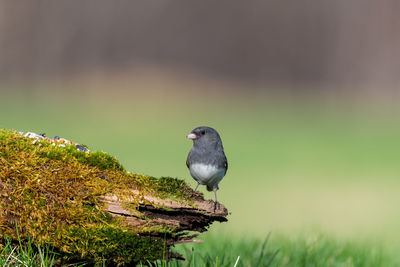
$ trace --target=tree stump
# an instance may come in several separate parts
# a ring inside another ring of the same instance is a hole
[[[205,231],[213,221],[225,222],[228,214],[227,210],[222,204],[214,212],[214,201],[205,200],[202,194],[194,191],[183,181],[175,178],[166,177],[156,178],[127,172],[115,158],[103,152],[88,152],[82,146],[63,139],[52,139],[35,136],[25,136],[17,132],[0,129],[0,239],[10,238],[15,241],[30,242],[39,245],[50,245],[62,255],[62,261],[82,260],[94,263],[100,263],[104,261],[109,265],[125,265],[162,259],[181,258],[181,256],[170,251],[171,246],[181,243],[193,242],[198,233]]]

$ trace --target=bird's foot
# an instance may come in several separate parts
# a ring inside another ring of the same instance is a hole
[[[219,210],[220,206],[220,203],[216,201],[214,203],[214,211],[215,213],[218,207]]]

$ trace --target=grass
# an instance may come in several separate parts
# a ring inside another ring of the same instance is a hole
[[[315,266],[334,267],[345,266],[349,267],[356,266],[380,266],[385,267],[396,266],[400,265],[400,258],[396,253],[388,254],[381,246],[368,242],[355,242],[341,241],[319,234],[312,233],[297,237],[290,237],[272,234],[267,236],[264,240],[248,236],[240,238],[228,236],[219,236],[211,235],[205,236],[205,242],[187,245],[178,245],[175,250],[183,255],[187,259],[183,261],[175,260],[168,262],[168,266],[175,267],[208,266],[227,266],[235,266],[239,267],[250,266],[258,267],[277,266]],[[0,254],[0,266],[58,266],[57,255],[48,247],[44,248],[34,247],[29,243],[25,247],[11,245],[11,241],[7,240]],[[137,266],[153,266],[162,267],[167,266],[167,261],[146,262]],[[69,266],[86,266],[88,263],[81,262]]]
[[[178,248],[187,258],[187,262],[175,262],[173,266],[234,266],[239,256],[238,266],[346,266],[398,266],[400,263],[400,258],[396,252],[389,253],[381,246],[373,242],[348,241],[336,239],[336,238],[313,232],[314,233],[305,233],[299,236],[290,236],[272,233],[264,239],[258,239],[251,236],[236,238],[232,238],[232,236],[224,236],[208,235],[204,243],[189,245]]]
[[[39,247],[41,246],[34,246],[29,242],[25,245],[20,244],[18,245],[12,244],[10,239],[6,238],[2,244],[2,248],[0,252],[0,266],[21,266],[34,267],[38,266],[43,267],[47,267],[54,266],[56,255],[51,249],[49,245],[44,248]]]

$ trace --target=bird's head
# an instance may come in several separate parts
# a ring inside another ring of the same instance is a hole
[[[187,138],[192,139],[195,145],[201,143],[206,144],[210,144],[216,142],[220,142],[220,137],[217,131],[211,127],[201,126],[202,127],[198,127],[191,131],[191,132],[187,137]]]

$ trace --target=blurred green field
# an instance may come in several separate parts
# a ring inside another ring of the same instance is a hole
[[[244,237],[232,240],[229,236],[223,238],[219,237],[214,234],[207,236],[207,242],[189,246],[181,247],[177,250],[186,257],[187,261],[183,263],[179,262],[173,262],[170,266],[235,266],[267,266],[323,266],[327,267],[346,266],[398,266],[400,262],[398,257],[395,252],[389,253],[375,243],[354,241],[339,241],[332,237],[313,232],[305,232],[295,237],[289,237],[285,235],[275,235],[271,234],[263,239],[256,239],[253,237]]]
[[[317,97],[285,96],[258,94],[249,95],[242,92],[215,92],[211,90],[188,90],[174,83],[166,85],[155,82],[149,86],[141,84],[123,85],[117,84],[115,88],[100,89],[82,84],[72,85],[61,90],[54,90],[50,86],[37,88],[25,88],[21,86],[0,88],[0,127],[22,131],[44,132],[51,137],[57,135],[89,146],[90,150],[103,150],[118,158],[128,171],[153,175],[179,177],[196,186],[185,166],[186,157],[192,143],[184,137],[196,126],[204,125],[215,127],[221,134],[230,166],[227,175],[220,184],[219,199],[231,212],[228,223],[213,225],[209,233],[203,236],[207,243],[216,243],[216,236],[235,237],[253,236],[262,240],[272,231],[272,236],[297,237],[305,231],[323,233],[338,239],[374,242],[390,248],[399,248],[400,232],[400,218],[397,205],[400,201],[398,192],[400,167],[399,160],[400,138],[399,110],[386,106],[354,101],[328,101]],[[201,188],[207,198],[213,198],[212,194]],[[129,91],[130,86],[137,90]]]

